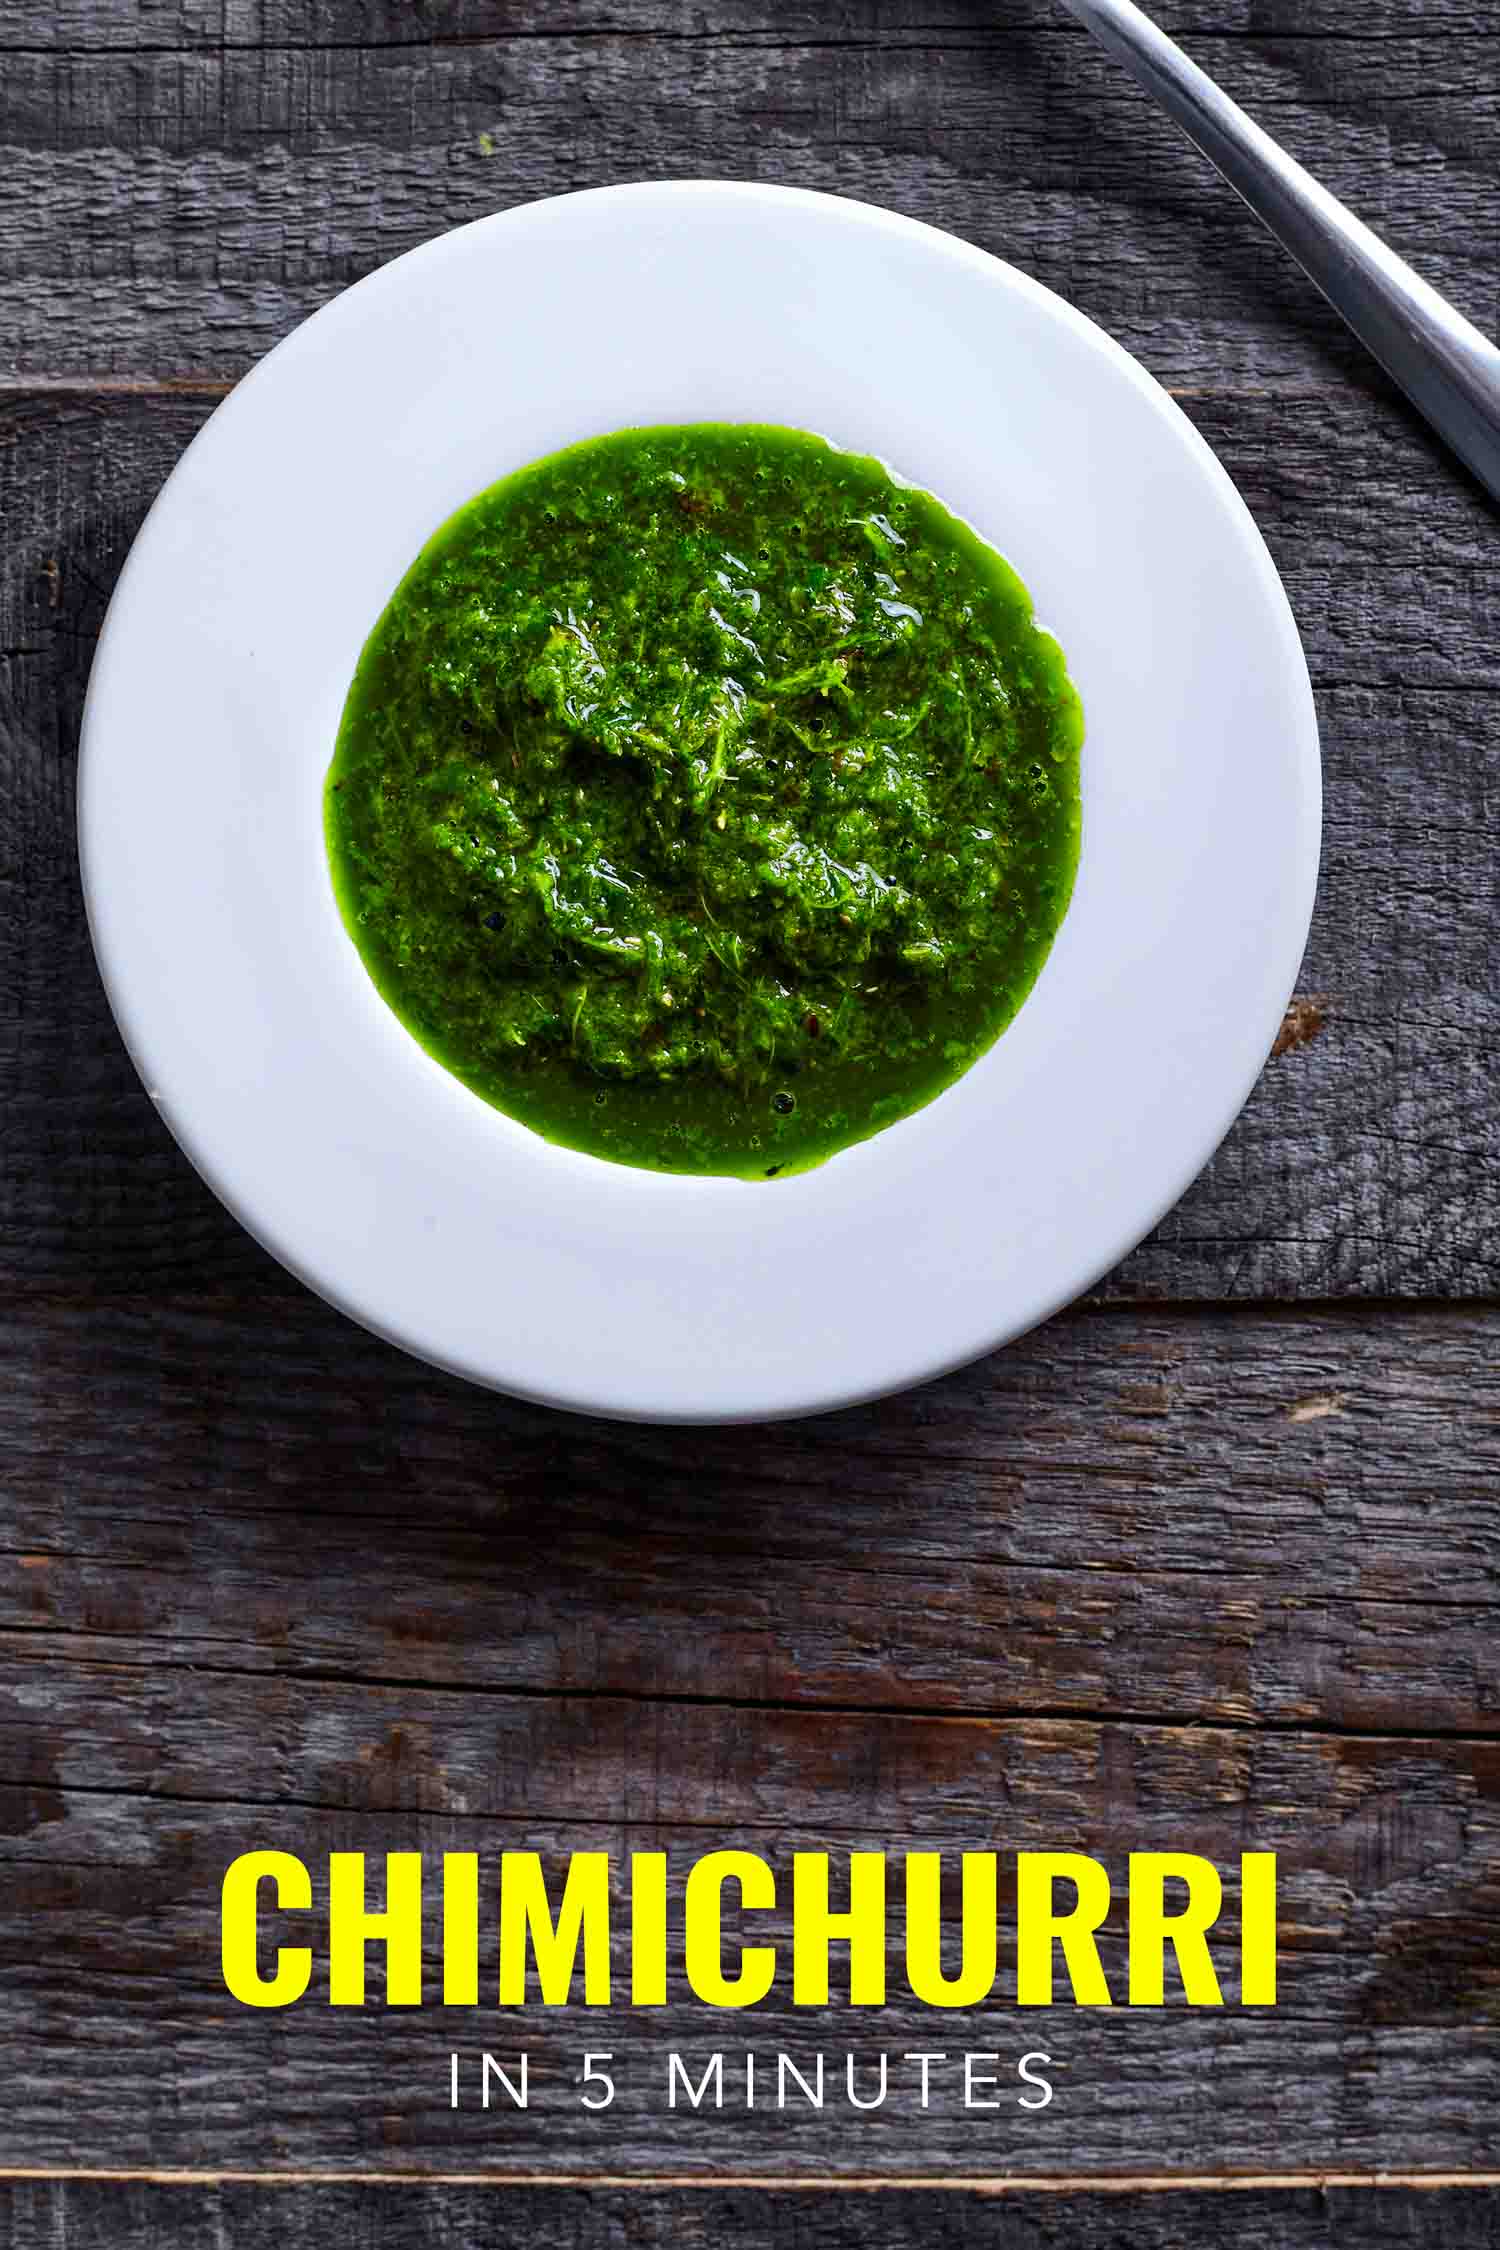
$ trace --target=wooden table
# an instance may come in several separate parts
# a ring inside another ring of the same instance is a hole
[[[1497,517],[1203,164],[1045,0],[51,0],[0,0],[0,521],[0,1008],[4,1375],[0,1425],[0,2225],[18,2245],[610,2243],[1476,2243],[1500,2240],[1500,2204],[1478,2187],[1316,2187],[1317,2175],[1469,2176],[1500,2171],[1500,908]],[[1301,995],[1241,1123],[1180,1208],[1091,1300],[989,1362],[887,1404],[782,1429],[693,1434],[583,1423],[495,1400],[412,1364],[307,1296],[235,1228],[168,1140],[120,1048],[90,959],[72,845],[74,747],[94,636],[132,533],[180,450],[251,361],[341,286],[441,228],[537,195],[646,173],[786,180],[891,204],[1008,256],[1102,321],[1169,386],[1230,468],[1276,554],[1306,641],[1325,738],[1326,865]],[[676,1866],[720,1842],[761,1850],[1060,1845],[1282,1855],[1282,2001],[1274,2011],[1058,2011],[1047,2019],[805,2010],[716,2019],[680,1996],[656,2017],[237,2010],[219,1980],[217,1893],[226,1861],[255,1843],[301,1851],[668,1849]],[[1495,329],[1500,265],[1500,6],[1475,0],[1162,0],[1199,59],[1473,317]],[[653,2078],[669,2049],[1049,2049],[1063,2064],[1048,2111],[665,2114]],[[526,2046],[549,2096],[524,2118],[448,2111],[447,2052]],[[615,2052],[623,2091],[607,2123],[552,2095],[585,2045]],[[1037,2183],[1001,2195],[853,2183],[1004,2177]],[[528,2188],[398,2184],[471,2173],[546,2174]]]

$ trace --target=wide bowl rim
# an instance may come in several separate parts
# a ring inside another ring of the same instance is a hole
[[[1295,724],[1299,790],[1285,837],[1285,903],[1278,928],[1268,934],[1279,1011],[1290,997],[1311,918],[1321,841],[1321,778],[1316,714],[1304,655],[1286,592],[1254,521],[1223,466],[1175,400],[1136,359],[1085,315],[1017,267],[936,227],[868,203],[815,190],[749,181],[628,181],[518,205],[442,233],[386,263],[309,316],[249,371],[194,437],[152,506],[112,595],[91,676],[81,732],[78,802],[79,845],[86,913],[105,989],[127,1049],[149,1092],[154,1086],[157,1041],[136,973],[126,967],[112,900],[107,806],[99,785],[107,750],[114,662],[143,593],[151,527],[171,512],[200,447],[223,445],[253,415],[296,358],[448,259],[577,217],[691,208],[790,213],[898,237],[1037,306],[1078,338],[1170,426],[1218,503],[1218,513],[1266,602]],[[441,1348],[395,1309],[361,1298],[358,1274],[332,1272],[256,1208],[216,1149],[176,1106],[165,1107],[166,1121],[196,1169],[249,1233],[298,1279],[366,1328],[445,1371],[534,1403],[612,1419],[688,1423],[768,1422],[846,1407],[926,1381],[996,1350],[1086,1291],[1157,1224],[1207,1162],[1235,1120],[1262,1068],[1276,1026],[1267,1003],[1264,1036],[1240,1040],[1235,1070],[1225,1076],[1209,1127],[1194,1136],[1148,1203],[1134,1205],[1095,1238],[1088,1256],[1044,1276],[954,1347],[925,1356],[914,1346],[898,1371],[884,1362],[866,1384],[810,1378],[801,1388],[743,1383],[733,1398],[667,1399],[597,1389],[585,1368],[556,1369],[556,1381],[529,1380],[503,1365]],[[782,1190],[745,1186],[751,1196]],[[687,1189],[698,1183],[660,1174]]]

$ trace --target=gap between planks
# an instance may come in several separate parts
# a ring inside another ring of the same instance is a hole
[[[1275,2191],[1500,2189],[1500,2172],[1302,2171],[1210,2174],[944,2175],[839,2176],[835,2174],[627,2173],[312,2171],[58,2167],[0,2167],[0,2183],[101,2183],[174,2187],[250,2186],[272,2188],[359,2186],[431,2188],[562,2189],[662,2191],[817,2191],[869,2194],[914,2190],[947,2192],[979,2197],[1025,2194],[1066,2196]]]
[[[735,1695],[479,1681],[466,1683],[314,1665],[296,1669],[265,1668],[143,1656],[129,1663],[113,1653],[96,1658],[68,1649],[56,1660],[63,1665],[134,1671],[153,1677],[180,1670],[198,1677],[273,1682],[282,1689],[327,1687],[452,1698],[584,1706],[617,1705],[643,1710],[682,1709],[800,1721],[809,1718],[993,1731],[1028,1726],[1118,1728],[1153,1734],[1201,1734],[1313,1741],[1490,1747],[1500,1738],[1500,1727],[1355,1726],[1317,1717],[1174,1715],[1087,1705],[992,1706],[967,1709],[895,1702],[858,1703],[819,1699],[761,1699]],[[253,1806],[282,1803],[307,1811],[332,1811],[338,1806],[324,1800],[201,1795],[130,1783],[68,1782],[63,1794],[185,1804]],[[30,1653],[38,1628],[0,1627],[0,1656],[14,1640]],[[26,1781],[0,1772],[0,1786],[26,1787]],[[65,1634],[71,1642],[88,1636]]]

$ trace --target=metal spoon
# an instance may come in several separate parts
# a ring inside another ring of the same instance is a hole
[[[1063,4],[1176,120],[1299,264],[1426,418],[1495,497],[1500,501],[1500,351],[1261,129],[1130,0],[1061,0]]]

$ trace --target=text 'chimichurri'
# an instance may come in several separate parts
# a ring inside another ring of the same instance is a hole
[[[770,1177],[804,1168],[921,1107],[994,1042],[1031,989],[1068,904],[1078,857],[1081,711],[1056,643],[1034,625],[1028,593],[1007,565],[930,496],[816,437],[765,427],[705,425],[630,431],[577,446],[512,475],[457,512],[424,549],[373,630],[349,694],[327,786],[327,838],[341,910],[376,986],[417,1040],[476,1093],[549,1139],[617,1161],[678,1172]]]

